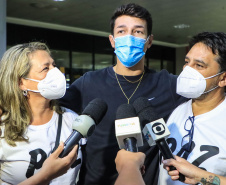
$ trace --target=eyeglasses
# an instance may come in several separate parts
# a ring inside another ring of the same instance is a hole
[[[181,147],[188,152],[192,151],[191,150],[192,143],[194,131],[194,120],[195,116],[190,117],[190,115],[186,121],[185,120],[184,129],[189,133],[185,135],[182,139],[181,143]]]

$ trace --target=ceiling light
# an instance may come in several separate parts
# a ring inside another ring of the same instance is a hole
[[[108,61],[102,61],[99,63],[104,64],[108,64],[110,62]]]
[[[52,0],[57,2],[62,1],[66,1],[64,0]]]
[[[185,29],[190,27],[190,25],[186,24],[177,24],[179,25],[174,25],[174,28],[179,29]]]

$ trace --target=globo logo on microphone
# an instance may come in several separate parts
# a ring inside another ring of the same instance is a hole
[[[144,133],[145,138],[149,144],[151,146],[155,145],[157,140],[165,138],[166,140],[170,134],[169,130],[165,123],[163,119],[161,119],[163,118],[159,119],[150,123],[146,124],[143,130],[143,135]]]
[[[152,125],[152,129],[153,133],[157,135],[161,135],[165,133],[165,127],[161,122],[157,122]]]

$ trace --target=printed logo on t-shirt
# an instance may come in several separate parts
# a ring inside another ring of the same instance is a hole
[[[201,145],[200,148],[200,152],[204,152],[205,153],[199,156],[192,162],[191,163],[196,166],[200,166],[203,162],[216,155],[219,154],[219,147],[215,146],[207,145]],[[196,146],[194,141],[192,141],[191,148],[192,149],[188,152],[186,149],[183,148],[187,148],[186,146],[182,146],[180,150],[175,154],[178,156],[183,158],[187,160],[189,155],[192,153],[195,147]],[[168,138],[167,141],[168,145],[169,145],[172,152],[173,154],[176,149],[178,143],[177,142],[175,138]],[[162,159],[162,155],[160,153],[160,158]],[[201,169],[205,170],[207,169],[203,168]],[[160,160],[160,165],[161,163],[161,161],[163,160]],[[184,145],[188,145],[188,142],[187,144]]]
[[[44,162],[47,158],[47,153],[46,155],[45,151],[40,148],[33,150],[29,152],[30,156],[30,163],[27,170],[26,175],[27,179],[28,178],[34,175],[35,170],[39,170],[42,166]],[[81,160],[80,158],[78,159],[72,164],[71,168],[74,168],[80,164],[81,164]]]
[[[150,101],[156,98],[154,97],[147,99]]]

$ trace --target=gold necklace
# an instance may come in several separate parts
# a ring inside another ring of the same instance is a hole
[[[135,81],[132,81],[128,80],[123,74],[123,78],[127,81],[131,83],[135,83],[142,80],[144,72],[143,73],[141,77],[139,77],[141,78]]]
[[[123,90],[121,86],[117,76],[116,72],[115,70],[115,75],[120,88],[124,95],[128,101],[128,105],[129,103],[129,101],[135,93],[139,86],[141,82],[144,75],[144,71],[140,79],[138,80],[140,80],[136,88],[132,94],[129,98],[127,96]]]

